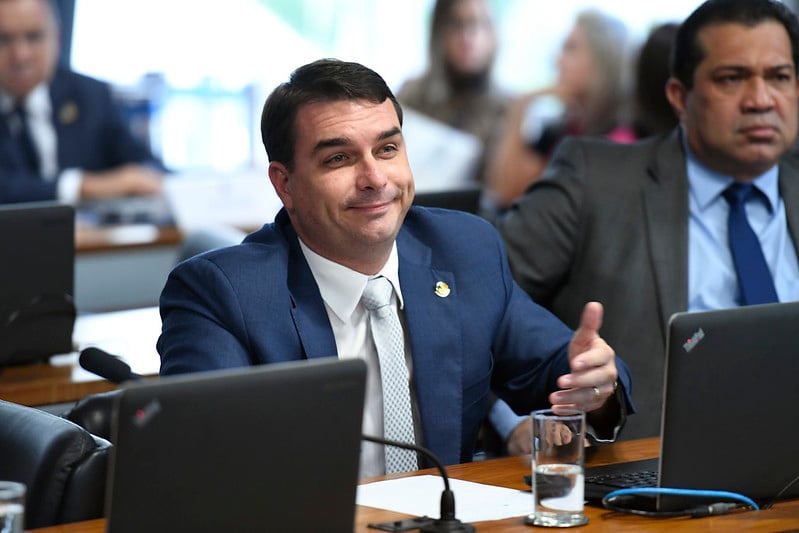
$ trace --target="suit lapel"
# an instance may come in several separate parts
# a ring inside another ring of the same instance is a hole
[[[784,203],[789,232],[795,249],[799,254],[799,169],[795,160],[787,157],[780,163],[779,172],[779,190]]]
[[[82,136],[69,133],[69,128],[79,120],[81,112],[63,77],[57,72],[49,86],[52,109],[52,122],[56,132],[57,144],[57,165],[60,170],[65,165],[70,166],[65,154],[76,154],[84,150]]]
[[[334,336],[324,304],[317,285],[309,266],[305,260],[299,245],[298,238],[288,222],[285,212],[281,211],[284,217],[276,216],[276,224],[283,234],[289,246],[288,253],[288,263],[287,284],[292,303],[291,312],[298,337],[303,347],[304,355],[309,358],[337,356],[337,349]],[[278,222],[278,217],[285,220]]]
[[[405,305],[404,314],[409,334],[412,353],[414,386],[422,421],[423,445],[438,451],[444,464],[460,462],[462,422],[460,417],[451,414],[463,412],[462,384],[463,350],[456,350],[453,354],[453,348],[463,344],[460,315],[463,311],[459,304],[458,289],[452,272],[432,269],[431,264],[432,251],[403,229],[398,238],[399,272]],[[448,287],[450,292],[436,290],[437,282],[444,282]]]
[[[661,321],[664,343],[667,322],[672,314],[687,309],[688,275],[688,188],[685,156],[682,149],[678,128],[655,149],[654,156],[648,167],[649,176],[642,191],[646,229]]]

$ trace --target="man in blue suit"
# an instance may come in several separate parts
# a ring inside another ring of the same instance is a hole
[[[156,194],[161,190],[163,167],[143,144],[134,139],[112,99],[108,86],[100,81],[56,67],[59,50],[59,27],[56,9],[49,0],[1,0],[0,5],[0,108],[3,118],[0,122],[0,203],[52,200],[74,203],[83,199]]]
[[[461,212],[413,207],[414,185],[401,130],[402,110],[380,75],[356,63],[322,60],[299,68],[267,99],[262,116],[262,136],[270,162],[269,177],[284,206],[273,223],[248,236],[242,244],[208,252],[180,264],[170,275],[161,297],[162,333],[158,342],[162,375],[329,356],[366,358],[369,371],[363,432],[383,435],[383,392],[375,346],[368,332],[369,314],[360,299],[369,278],[385,276],[393,287],[392,305],[398,310],[403,326],[416,442],[432,450],[446,464],[470,461],[490,389],[520,414],[551,406],[586,410],[595,438],[612,440],[631,409],[629,371],[598,334],[603,308],[596,302],[587,304],[581,324],[575,333],[530,299],[512,279],[501,240],[493,227],[481,218]],[[361,476],[376,475],[384,469],[380,456],[364,446]]]

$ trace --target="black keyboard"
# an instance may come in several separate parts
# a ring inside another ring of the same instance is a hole
[[[614,487],[623,488],[656,487],[658,480],[658,472],[650,470],[645,471],[625,472],[589,476],[585,478],[586,483],[590,483]]]

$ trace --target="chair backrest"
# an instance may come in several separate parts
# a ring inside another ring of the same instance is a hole
[[[115,389],[107,392],[92,394],[81,399],[61,416],[80,426],[92,434],[107,440],[111,441],[111,425],[116,398],[120,395],[121,389]]]
[[[413,204],[428,207],[438,207],[464,211],[475,214],[479,213],[481,189],[476,185],[448,190],[417,192],[415,195]]]
[[[18,481],[27,485],[25,522],[26,528],[37,528],[102,517],[108,460],[111,445],[107,440],[96,437],[74,423],[45,411],[0,400],[0,479]]]

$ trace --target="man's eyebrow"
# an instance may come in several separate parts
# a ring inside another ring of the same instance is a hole
[[[391,129],[383,132],[379,135],[378,140],[384,140],[395,136],[399,134],[401,134],[401,129],[399,127],[395,127]]]
[[[347,137],[337,137],[333,138],[320,140],[314,147],[313,152],[314,153],[326,148],[344,146],[348,145],[352,141]],[[400,127],[394,127],[379,134],[377,140],[384,140],[395,136],[402,133]]]
[[[323,149],[331,147],[345,146],[351,142],[347,137],[335,137],[337,138],[324,139],[319,141],[314,147],[312,153],[315,153]]]
[[[718,71],[751,72],[755,70],[752,66],[732,64],[720,65],[713,70]],[[785,70],[794,70],[794,65],[790,63],[780,64],[764,67],[765,72],[773,72]]]

